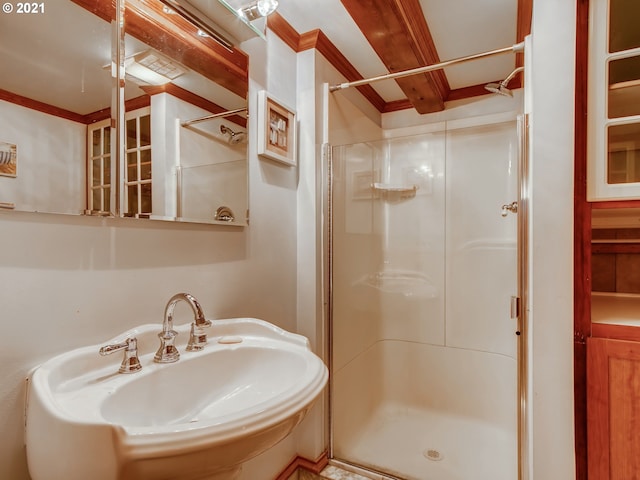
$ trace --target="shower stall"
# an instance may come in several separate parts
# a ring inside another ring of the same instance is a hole
[[[417,480],[512,480],[519,478],[521,394],[522,363],[518,361],[522,326],[518,319],[519,299],[518,207],[524,206],[521,188],[522,118],[514,113],[438,123],[422,133],[333,147],[329,168],[330,266],[331,439],[330,456],[336,463],[376,472],[390,478]]]

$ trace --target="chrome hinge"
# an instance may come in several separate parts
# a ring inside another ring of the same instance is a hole
[[[516,296],[511,296],[510,307],[510,317],[511,319],[515,319],[519,318],[520,314],[520,297]]]

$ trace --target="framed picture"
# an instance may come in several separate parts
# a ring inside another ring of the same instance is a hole
[[[4,142],[0,142],[0,175],[4,176],[15,177],[17,176],[17,145]]]
[[[264,91],[259,91],[258,104],[258,155],[292,166],[297,166],[296,139],[296,113],[291,109]]]

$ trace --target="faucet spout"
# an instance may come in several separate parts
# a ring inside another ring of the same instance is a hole
[[[158,334],[161,344],[154,357],[154,361],[158,363],[172,363],[178,360],[180,355],[175,344],[175,338],[178,334],[173,328],[173,314],[176,304],[182,300],[187,302],[193,310],[194,316],[194,321],[192,325],[192,335],[186,350],[201,349],[206,341],[206,334],[200,331],[204,327],[210,326],[211,322],[205,318],[203,311],[200,304],[195,297],[187,293],[177,293],[170,299],[165,308],[162,332]],[[192,342],[194,329],[198,334],[197,348],[193,348]]]
[[[173,312],[176,305],[180,300],[184,300],[189,304],[193,311],[195,324],[198,327],[207,327],[211,325],[210,321],[206,319],[200,304],[194,296],[188,293],[177,293],[169,301],[165,309],[163,328],[163,333],[173,330]]]

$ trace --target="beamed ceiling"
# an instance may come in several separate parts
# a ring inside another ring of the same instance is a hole
[[[530,31],[532,0],[328,0],[280,0],[279,10],[268,18],[267,27],[296,52],[315,49],[326,58],[348,82],[424,66],[513,45],[522,41]],[[89,75],[95,70],[95,83],[105,83],[108,92],[110,80],[101,67],[109,62],[108,42],[100,46],[97,41],[78,43],[78,36],[91,34],[75,32],[80,28],[104,29],[114,14],[113,0],[73,0],[53,3],[47,15],[37,19],[0,16],[0,61],[10,66],[0,80],[0,98],[77,121],[91,122],[105,113],[97,107],[109,107],[108,97],[102,106],[93,104],[77,93],[78,78],[64,78],[82,70],[82,84],[94,81]],[[160,0],[131,0],[125,16],[127,31],[130,36],[177,59],[192,72],[224,88],[238,99],[244,99],[248,90],[248,56],[240,49],[227,50],[212,39],[197,36],[197,28],[176,16],[163,14]],[[488,94],[484,87],[488,82],[500,82],[522,63],[521,55],[508,54],[498,59],[483,59],[427,73],[354,87],[381,113],[411,108],[422,114],[444,110],[447,102]],[[182,98],[214,112],[238,107],[230,100],[223,100],[217,105],[192,93],[187,97],[180,95],[189,85],[189,74],[184,76],[184,83],[165,87]],[[58,16],[67,20],[69,28],[55,30],[51,41],[42,32],[52,28]],[[76,59],[68,54],[80,45],[87,50],[85,57]],[[508,86],[512,89],[520,87],[521,77],[517,75]],[[143,90],[136,90],[135,95],[144,95]],[[69,4],[78,6],[70,11]],[[175,26],[168,29],[167,21]],[[35,43],[33,32],[39,37]]]
[[[340,0],[313,0],[282,0],[278,12],[269,17],[268,27],[297,51],[315,47],[350,81],[435,64],[443,61],[505,47],[521,42],[530,31],[532,0],[487,0],[483,2],[470,2],[462,0]],[[445,107],[445,102],[488,94],[484,87],[486,83],[500,81],[523,62],[522,54],[512,55],[508,69],[494,72],[489,68],[483,83],[473,83],[476,74],[458,76],[456,88],[451,88],[447,69],[390,80],[396,83],[403,95],[380,93],[378,84],[357,87],[366,98],[383,113],[412,107],[421,114],[442,111]],[[438,22],[440,36],[435,41],[429,26],[431,19]],[[489,46],[501,31],[508,42]],[[443,58],[438,54],[442,50],[459,52],[456,56]],[[521,87],[520,75],[509,84],[511,89]],[[368,65],[377,65],[378,70],[367,74],[360,70],[368,70]],[[369,48],[362,48],[359,36],[365,38]],[[469,7],[479,5],[481,14],[477,14]],[[449,47],[455,41],[458,47]],[[353,50],[351,45],[361,45]],[[484,45],[489,45],[482,50],[478,49]],[[307,30],[311,25],[317,28]]]

